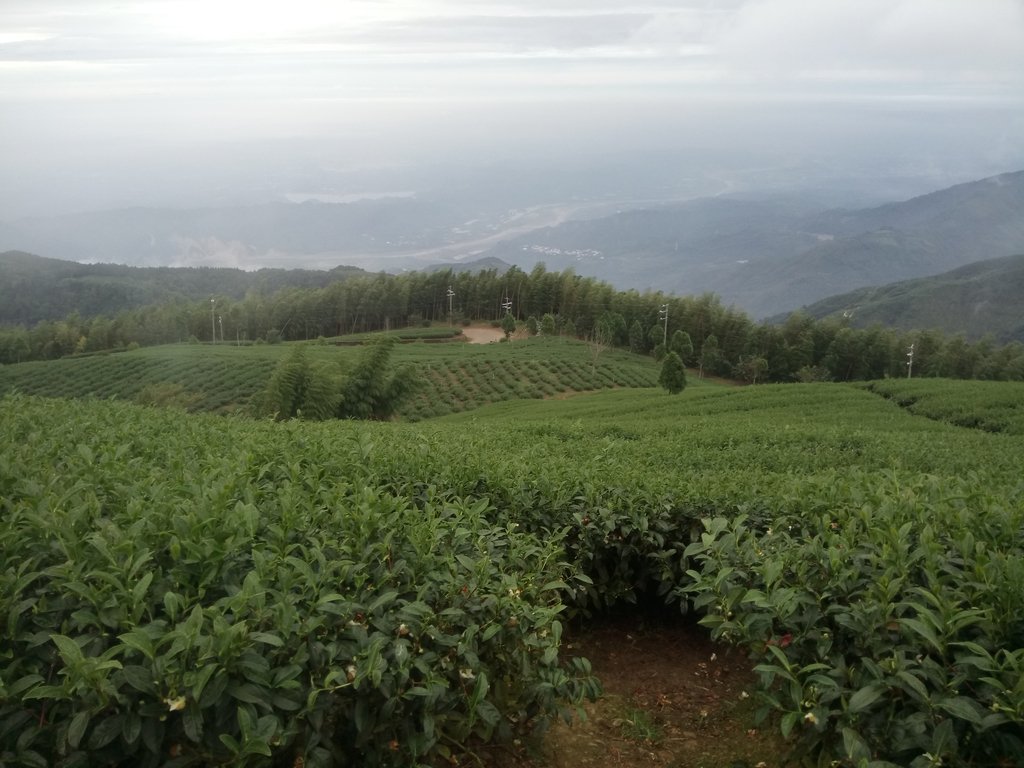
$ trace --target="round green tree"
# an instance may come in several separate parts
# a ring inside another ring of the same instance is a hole
[[[515,318],[507,311],[502,320],[501,327],[505,335],[505,340],[510,340],[511,334],[515,332],[517,326]]]
[[[683,391],[686,386],[686,375],[684,366],[682,360],[676,352],[670,351],[665,357],[662,366],[659,378],[659,384],[671,394],[677,394]]]

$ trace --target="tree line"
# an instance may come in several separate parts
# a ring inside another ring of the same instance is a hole
[[[1024,345],[1015,342],[1000,346],[990,339],[973,341],[932,330],[900,331],[879,326],[855,330],[840,318],[817,321],[797,311],[781,324],[758,323],[712,294],[680,297],[659,292],[617,291],[609,284],[567,271],[551,272],[541,263],[528,272],[514,267],[503,273],[491,269],[473,273],[451,271],[351,275],[320,288],[290,288],[271,293],[250,292],[242,299],[214,296],[204,301],[177,300],[90,318],[73,314],[61,320],[0,329],[0,365],[173,342],[238,343],[308,340],[442,322],[488,321],[500,325],[506,315],[543,333],[557,333],[660,357],[672,350],[701,375],[736,377],[753,383],[819,380],[847,381],[907,376],[911,346],[913,376],[1014,380],[1024,380]]]

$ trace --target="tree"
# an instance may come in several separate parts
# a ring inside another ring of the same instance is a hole
[[[515,332],[517,326],[515,318],[509,313],[507,311],[502,320],[501,327],[505,335],[506,341],[510,341],[511,334]]]
[[[659,384],[671,394],[677,394],[683,391],[686,386],[686,377],[685,368],[681,359],[677,353],[673,351],[668,353],[665,357],[661,370],[659,378]]]
[[[309,363],[303,346],[297,345],[276,367],[263,394],[260,411],[279,420],[298,418],[321,420],[329,418],[334,414],[339,399],[337,379],[321,366],[315,367]]]
[[[527,318],[526,323],[526,327],[527,333],[531,336],[537,335],[540,329],[539,324],[535,316],[532,315]]]
[[[764,357],[753,355],[746,355],[741,357],[736,367],[736,373],[742,379],[752,384],[756,384],[758,379],[764,376],[769,367],[768,361]]]
[[[629,334],[629,341],[630,351],[635,354],[642,354],[645,350],[646,346],[643,328],[639,320],[634,320],[630,327]]]
[[[624,346],[629,343],[629,334],[624,317],[620,314],[615,312],[605,311],[600,317],[597,324],[598,329],[603,336],[606,344],[610,346]]]
[[[692,359],[694,351],[692,341],[688,333],[681,330],[676,330],[672,335],[670,339],[668,349],[677,354],[684,363]]]
[[[599,326],[593,329],[587,341],[589,346],[592,365],[592,370],[596,373],[597,364],[600,356],[608,347],[608,342],[602,328]]]
[[[705,371],[715,372],[721,360],[721,353],[717,338],[713,333],[704,339],[698,360],[699,368],[699,377],[702,378]]]
[[[540,325],[540,331],[542,335],[549,336],[554,336],[556,331],[556,322],[554,316],[550,313],[545,313],[542,317]]]
[[[416,380],[411,369],[406,367],[392,373],[389,366],[390,358],[395,341],[390,337],[366,346],[360,359],[343,384],[337,414],[341,418],[384,420],[390,418],[403,399],[414,390]]]

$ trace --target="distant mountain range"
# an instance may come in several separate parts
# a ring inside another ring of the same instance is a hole
[[[1012,256],[982,261],[935,276],[898,282],[879,287],[864,288],[825,299],[803,308],[803,312],[814,318],[841,317],[854,327],[867,327],[874,324],[901,329],[936,329],[950,334],[963,333],[971,340],[990,334],[999,342],[1024,341],[1024,253]],[[785,318],[780,315],[772,320],[781,321]]]
[[[656,288],[684,294],[715,293],[759,319],[861,287],[936,274],[980,260],[1024,252],[1024,171],[959,185],[903,202],[868,209],[809,212],[775,204],[728,199],[706,199],[656,209],[632,211],[590,221],[574,221],[529,233],[488,250],[485,254],[528,267],[540,260],[553,269],[575,268],[578,272],[610,281],[619,288]]]
[[[269,264],[327,268],[348,263],[375,270],[429,269],[434,263],[458,269],[513,264],[527,270],[543,261],[549,270],[573,269],[580,274],[606,281],[619,289],[655,289],[682,295],[712,292],[756,318],[765,318],[856,289],[938,274],[981,260],[1024,253],[1024,173],[1020,171],[962,184],[900,202],[856,210],[822,210],[794,197],[759,200],[717,197],[608,213],[614,206],[578,203],[509,211],[489,217],[465,220],[466,210],[443,202],[398,197],[342,203],[278,203],[219,209],[129,209],[0,223],[0,246],[78,261],[157,266],[255,267]]]

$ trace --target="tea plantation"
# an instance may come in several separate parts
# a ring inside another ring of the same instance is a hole
[[[521,738],[600,692],[585,659],[568,659],[561,648],[562,629],[581,615],[616,611],[626,602],[658,598],[669,612],[696,611],[713,636],[744,647],[759,675],[764,714],[787,738],[796,764],[854,766],[1012,766],[1024,763],[1024,437],[1012,428],[989,431],[984,398],[971,428],[940,420],[974,398],[969,383],[935,382],[927,416],[901,406],[896,391],[835,384],[734,387],[692,386],[676,397],[652,388],[623,388],[565,399],[494,398],[514,370],[540,390],[561,356],[594,374],[612,355],[591,362],[581,344],[542,356],[539,345],[445,352],[466,355],[458,375],[496,403],[418,423],[282,423],[222,417],[94,399],[72,402],[11,393],[0,401],[0,619],[0,763],[7,765],[441,765],[457,759],[482,742]],[[148,362],[154,349],[121,357]]]
[[[659,367],[649,358],[611,349],[595,354],[587,344],[556,337],[518,340],[510,344],[469,345],[464,343],[407,343],[396,346],[394,363],[414,365],[417,370],[418,386],[413,397],[399,408],[399,418],[414,421],[469,409],[488,403],[519,398],[540,398],[566,393],[616,387],[648,387],[656,385]],[[292,344],[250,346],[179,344],[0,367],[0,393],[12,391],[49,397],[86,397],[127,399],[146,404],[176,405],[191,411],[246,412],[255,395],[262,390],[278,362],[291,350]],[[352,365],[362,350],[349,344],[367,339],[364,335],[343,338],[345,346],[309,343],[304,346],[312,360],[344,369]]]

